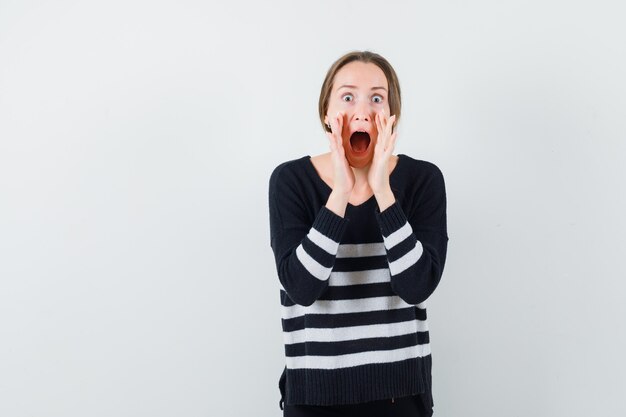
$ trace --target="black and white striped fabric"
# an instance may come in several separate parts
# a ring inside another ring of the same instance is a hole
[[[435,165],[400,154],[400,159],[389,179],[397,201],[380,213],[374,197],[359,206],[349,205],[343,218],[324,206],[331,189],[319,177],[308,156],[278,165],[270,179],[270,232],[280,286],[282,322],[286,361],[280,381],[281,400],[288,404],[328,405],[358,403],[430,391],[432,362],[425,302],[438,285],[444,267],[447,244],[445,185],[441,173]]]

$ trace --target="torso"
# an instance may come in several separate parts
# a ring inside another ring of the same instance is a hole
[[[312,156],[311,161],[321,179],[332,189],[333,187],[333,170],[330,151],[328,153]],[[353,191],[348,202],[352,205],[359,205],[369,200],[374,194],[368,186],[368,192],[363,192]],[[389,166],[389,172],[391,173],[397,164],[399,157],[396,155],[391,155],[391,158]]]

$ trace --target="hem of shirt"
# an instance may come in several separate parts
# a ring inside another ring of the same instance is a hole
[[[354,404],[391,398],[426,393],[431,399],[431,381],[432,353],[423,357],[419,357],[391,363],[377,364],[371,364],[331,370],[317,369],[290,369],[285,367],[280,383],[281,393],[281,398],[280,402],[286,405],[316,405],[320,406]]]

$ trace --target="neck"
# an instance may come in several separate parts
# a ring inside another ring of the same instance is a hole
[[[355,176],[355,184],[354,189],[358,192],[362,192],[366,193],[371,192],[371,188],[368,182],[368,175],[371,164],[370,164],[362,168],[351,167]]]

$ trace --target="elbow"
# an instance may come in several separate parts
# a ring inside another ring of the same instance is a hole
[[[321,265],[317,268],[303,264],[297,256],[291,256],[278,263],[277,272],[282,285],[290,299],[295,303],[304,306],[310,306],[325,292],[329,284],[329,280],[332,269],[331,266]]]
[[[298,296],[294,296],[296,297],[291,297],[294,302],[295,303],[302,306],[307,307],[312,305],[316,300],[316,298],[303,296],[305,297]]]
[[[319,280],[316,278],[305,280],[295,280],[288,275],[280,274],[279,278],[286,293],[292,301],[296,304],[307,307],[312,305],[324,292],[328,286],[328,280]]]
[[[415,266],[396,276],[391,276],[391,285],[392,291],[408,304],[415,305],[422,303],[428,299],[433,294],[439,283],[441,278],[441,271],[437,268],[430,267],[428,270],[421,270]]]
[[[391,283],[392,291],[399,297],[408,304],[413,305],[419,304],[423,302],[429,298],[433,291],[427,291],[423,288],[419,286],[414,286],[412,287],[400,284],[397,279],[392,279]]]
[[[295,289],[285,289],[285,291],[291,300],[296,304],[306,307],[310,306],[320,297],[315,294],[309,293]]]

